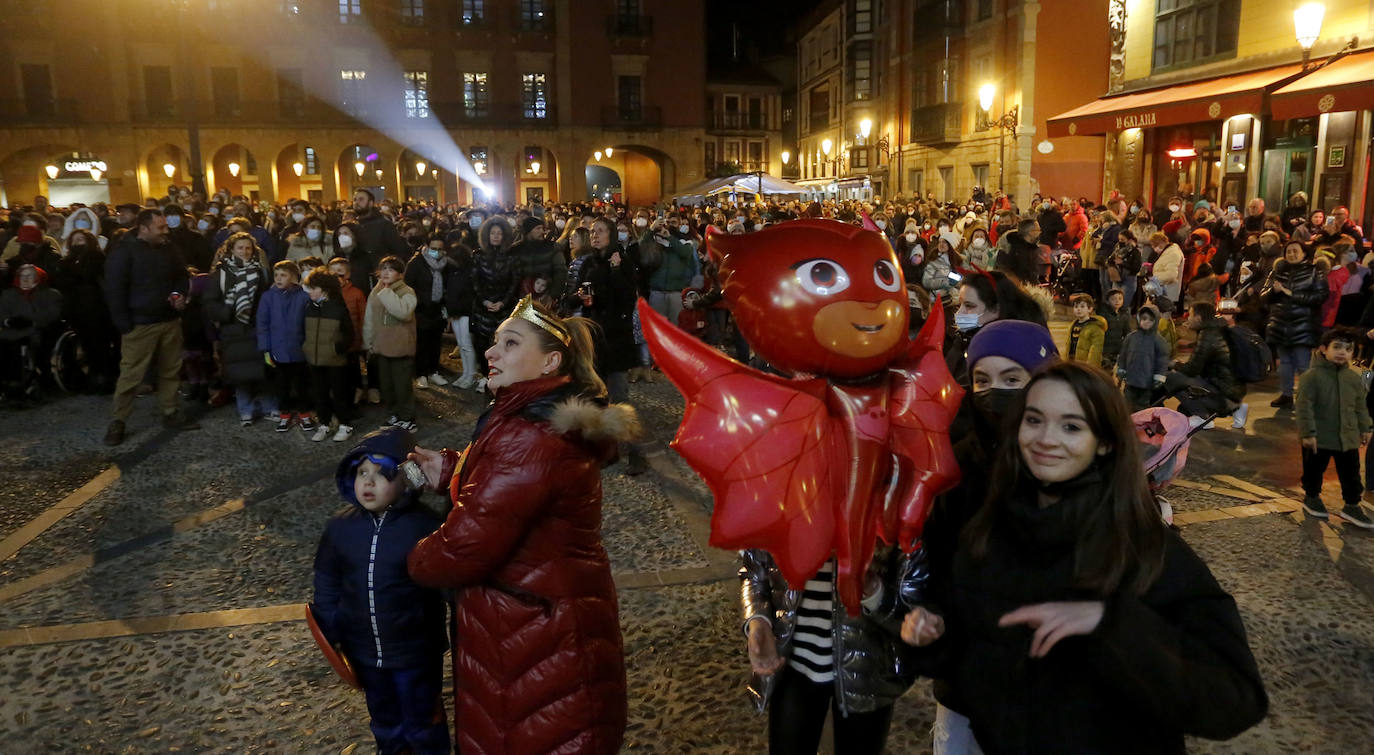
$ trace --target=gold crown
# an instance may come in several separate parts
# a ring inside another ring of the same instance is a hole
[[[537,309],[534,305],[531,295],[526,295],[515,307],[511,316],[517,318],[523,319],[545,330],[557,338],[566,346],[571,346],[572,336],[565,326],[554,317],[550,317]]]

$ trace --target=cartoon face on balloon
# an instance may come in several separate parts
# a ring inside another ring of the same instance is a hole
[[[787,371],[855,378],[875,373],[898,357],[907,346],[908,298],[896,256],[881,235],[854,226],[824,220],[799,220],[777,225],[744,237],[709,232],[707,247],[719,266],[723,293],[745,338],[759,355],[773,366]]]

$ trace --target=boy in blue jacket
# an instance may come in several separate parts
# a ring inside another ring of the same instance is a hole
[[[259,298],[256,327],[258,346],[267,364],[274,369],[279,412],[278,432],[288,432],[295,414],[299,413],[301,430],[308,432],[315,430],[315,423],[310,412],[311,402],[308,391],[309,373],[304,350],[305,330],[305,313],[310,298],[300,284],[300,270],[295,262],[284,260],[273,265],[273,285]]]
[[[386,428],[369,434],[341,460],[336,476],[339,492],[352,505],[329,519],[315,557],[313,611],[326,637],[348,657],[364,690],[379,753],[450,753],[450,738],[441,697],[443,655],[446,648],[445,605],[439,591],[421,587],[408,577],[406,559],[414,544],[437,529],[442,520],[418,505],[419,492],[407,490],[400,465],[415,445],[412,434],[400,428]]]

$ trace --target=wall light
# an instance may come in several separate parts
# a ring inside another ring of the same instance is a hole
[[[50,164],[45,166],[45,170],[50,180],[56,179],[59,172],[59,168],[54,164]]]
[[[980,108],[984,111],[988,111],[992,108],[995,91],[995,86],[991,83],[985,83],[979,88],[978,93]]]
[[[1302,5],[1293,11],[1295,36],[1298,42],[1305,52],[1310,50],[1320,35],[1325,9],[1321,3],[1312,2]]]
[[[361,179],[366,169],[366,165],[363,161],[355,162],[354,167],[357,174]]]
[[[859,125],[861,138],[867,139],[871,132],[872,126],[872,121],[868,117],[861,120]]]
[[[93,168],[89,171],[92,181],[100,181],[104,173],[99,169],[97,168]]]
[[[229,173],[234,177],[238,177],[240,172],[241,168],[240,164],[236,162],[230,162],[227,166]]]
[[[296,176],[298,177],[302,176],[304,168],[304,164],[300,162],[296,162],[292,164],[292,169]]]
[[[172,178],[176,172],[176,168],[171,162],[165,163],[162,167],[165,174],[168,178]]]
[[[831,139],[826,138],[822,141],[821,146],[822,152],[827,156],[829,155],[833,147],[833,143]]]
[[[610,158],[613,154],[613,148],[609,146],[604,149],[605,157]]]
[[[415,165],[417,176],[423,176],[427,168],[427,164],[423,161],[417,161]]]
[[[785,165],[789,164],[791,155],[790,151],[786,150],[783,150],[780,155],[782,164]]]
[[[594,157],[597,162],[601,161],[603,155],[602,151],[598,150],[594,153]]]
[[[540,171],[541,165],[539,161],[532,161],[530,164],[530,172],[533,174],[538,174]]]
[[[375,170],[375,174],[378,180],[382,179],[383,175],[383,170],[379,168]]]

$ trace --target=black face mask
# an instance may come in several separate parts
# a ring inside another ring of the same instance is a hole
[[[1022,394],[1022,389],[1000,389],[994,388],[973,394],[972,400],[974,408],[984,420],[993,426],[1000,427]]]

